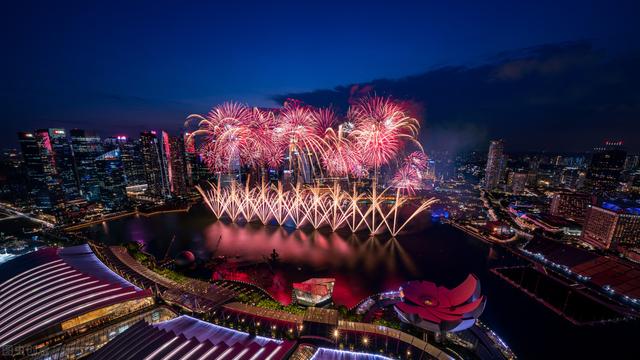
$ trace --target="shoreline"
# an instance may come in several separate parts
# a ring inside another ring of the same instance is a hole
[[[81,224],[66,226],[61,228],[62,231],[67,231],[72,232],[105,222],[115,220],[132,216],[140,216],[149,217],[169,213],[174,213],[189,212],[193,204],[191,204],[185,208],[162,210],[154,211],[150,212],[146,212],[135,210],[120,214],[116,214],[99,219],[89,221]]]

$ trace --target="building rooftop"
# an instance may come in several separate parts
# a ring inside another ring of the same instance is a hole
[[[621,260],[606,256],[602,256],[572,267],[573,272],[589,277],[591,282],[604,288],[610,289],[616,293],[630,297],[634,299],[640,299],[640,271],[636,267]]]
[[[533,253],[538,253],[543,255],[552,262],[572,267],[587,261],[597,258],[597,255],[586,250],[580,249],[564,243],[541,239],[537,237],[528,242],[524,248],[525,249]]]
[[[131,327],[91,355],[88,359],[116,359],[120,358],[147,359],[248,359],[254,360],[267,359],[282,359],[287,357],[294,348],[295,342],[286,340],[282,341],[270,339],[222,327],[184,315],[174,319],[153,325],[141,322]]]
[[[114,273],[98,260],[87,245],[67,248],[45,248],[20,257],[0,265],[0,346],[20,343],[46,330],[64,322],[95,310],[127,301],[144,298],[152,296],[150,290],[142,290]]]

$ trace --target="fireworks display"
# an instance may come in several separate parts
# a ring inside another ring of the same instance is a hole
[[[359,99],[352,104],[344,119],[340,119],[331,108],[313,108],[295,100],[287,100],[281,109],[264,110],[230,102],[214,107],[206,116],[192,115],[187,118],[187,124],[197,121],[198,129],[190,133],[189,142],[201,135],[206,139],[199,149],[207,165],[213,172],[223,173],[239,167],[258,168],[276,168],[283,165],[303,176],[362,177],[372,172],[376,178],[379,170],[390,163],[409,145],[422,149],[417,139],[420,127],[418,120],[409,115],[402,103],[383,97],[373,96]],[[288,163],[282,164],[286,157]]]
[[[371,96],[353,101],[344,118],[340,118],[331,108],[315,108],[294,100],[287,100],[282,108],[265,110],[231,102],[214,107],[206,116],[192,115],[188,117],[186,126],[197,120],[197,129],[190,134],[187,141],[192,143],[196,137],[202,137],[199,151],[205,163],[214,173],[222,174],[244,169],[258,173],[262,184],[250,186],[249,180],[243,185],[232,181],[230,186],[222,187],[219,180],[205,189],[198,187],[207,204],[217,218],[227,217],[232,220],[259,221],[265,224],[273,222],[283,225],[289,222],[298,227],[308,224],[314,228],[330,227],[333,231],[347,226],[353,232],[366,230],[373,234],[388,232],[394,236],[406,226],[416,215],[425,210],[433,203],[434,199],[421,199],[413,208],[412,212],[399,217],[399,210],[407,204],[409,195],[414,195],[422,186],[422,173],[426,170],[427,159],[417,138],[420,127],[418,120],[411,116],[403,104],[385,97]],[[280,181],[277,185],[266,182],[262,176],[266,169],[285,169],[296,175],[296,184],[286,191]],[[371,190],[362,192],[355,188],[346,190],[340,186],[340,179],[357,179],[372,178]],[[378,189],[378,176],[383,167],[397,167],[389,188]],[[333,179],[333,186],[301,185],[312,179]],[[417,149],[401,161],[396,161],[410,147]]]
[[[407,214],[398,214],[410,199],[401,195],[400,189],[389,195],[390,187],[380,191],[374,188],[367,192],[358,192],[355,187],[350,191],[343,189],[337,182],[331,187],[323,188],[298,185],[287,191],[283,190],[282,183],[273,186],[263,181],[259,186],[250,186],[248,182],[243,186],[235,182],[227,187],[221,186],[219,182],[206,189],[198,188],[207,205],[218,219],[226,217],[234,222],[242,220],[249,222],[258,221],[265,225],[274,222],[281,226],[290,224],[298,228],[308,225],[316,229],[328,226],[332,231],[347,227],[351,232],[366,231],[372,234],[389,233],[394,236],[401,232],[416,216],[430,207],[437,200],[433,199],[421,199],[415,207]]]

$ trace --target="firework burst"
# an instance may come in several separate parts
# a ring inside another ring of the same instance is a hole
[[[348,116],[354,122],[354,129],[350,135],[365,164],[377,170],[395,158],[406,142],[411,142],[421,149],[417,137],[419,130],[419,122],[406,114],[403,107],[398,103],[386,98],[375,96],[360,99],[350,108]]]
[[[404,194],[409,195],[414,195],[416,191],[422,187],[423,177],[423,173],[426,169],[427,165],[427,156],[422,152],[417,151],[408,155],[405,159],[401,167],[397,171],[392,180],[392,186],[399,190]]]
[[[187,140],[191,141],[200,135],[205,139],[199,150],[207,165],[215,172],[226,172],[235,166],[253,169],[281,167],[285,158],[289,169],[308,178],[313,175],[340,177],[363,177],[373,170],[376,178],[380,169],[398,156],[408,143],[421,147],[417,140],[419,122],[408,114],[404,103],[381,97],[375,96],[361,98],[353,103],[347,113],[347,121],[343,123],[331,108],[313,108],[295,100],[287,100],[282,108],[277,110],[266,110],[248,107],[237,102],[228,102],[215,107],[205,116],[195,115],[188,116],[187,123],[197,122],[198,129],[192,132]],[[417,158],[412,161],[422,160]]]

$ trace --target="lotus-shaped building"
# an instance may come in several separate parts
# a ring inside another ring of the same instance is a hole
[[[401,287],[400,292],[402,300],[395,304],[395,310],[402,321],[435,332],[452,332],[464,330],[472,326],[483,311],[486,303],[486,298],[480,294],[480,284],[476,276],[470,274],[462,283],[452,290],[428,281],[410,281]]]

